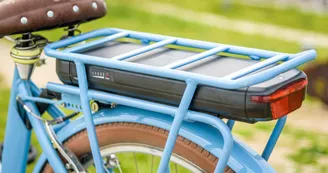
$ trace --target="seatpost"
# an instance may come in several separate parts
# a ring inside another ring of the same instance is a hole
[[[71,37],[75,35],[75,26],[69,26],[68,29],[68,37]]]
[[[78,29],[79,25],[69,25],[71,26],[67,26],[69,27],[63,30],[68,33],[67,34],[67,35],[62,36],[60,39],[61,40],[69,38],[75,36],[80,35],[82,33],[81,30]]]
[[[31,44],[34,44],[30,42],[32,41],[29,41],[29,39],[31,35],[32,34],[26,33],[28,34],[24,33],[26,34],[22,34],[22,40],[28,40],[26,42],[22,42],[22,45],[20,45],[24,48],[27,47]]]

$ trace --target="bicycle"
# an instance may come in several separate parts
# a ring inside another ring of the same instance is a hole
[[[25,172],[32,128],[34,130],[44,153],[39,159],[33,172],[87,172],[95,169],[99,172],[115,172],[132,171],[131,168],[124,168],[125,163],[132,162],[138,173],[141,162],[147,157],[146,164],[151,173],[158,167],[157,172],[162,173],[179,169],[188,172],[275,172],[273,168],[267,163],[286,121],[287,114],[299,108],[304,98],[307,82],[306,75],[295,68],[315,58],[316,53],[313,49],[296,54],[289,54],[257,49],[159,35],[112,28],[98,30],[80,35],[76,26],[82,22],[102,17],[106,12],[106,4],[101,0],[65,1],[48,1],[34,0],[33,8],[27,1],[21,0],[12,3],[6,1],[0,2],[0,16],[5,16],[6,20],[0,18],[0,36],[23,34],[15,40],[16,46],[12,49],[11,55],[16,66],[11,93],[5,139],[2,158],[2,172]],[[231,134],[235,121],[252,123],[279,119],[261,156]],[[47,56],[57,59],[57,73],[63,84],[48,83],[45,89],[40,89],[30,80],[34,67],[45,62],[40,57],[43,50]],[[68,26],[67,35],[60,40],[49,44],[46,38],[31,33],[35,31],[54,28]],[[13,9],[19,9],[24,5],[27,11],[22,11],[20,15],[12,14]],[[59,108],[65,108],[75,112],[67,115]],[[44,112],[48,112],[52,119],[43,118]],[[251,59],[240,59],[234,55],[243,55]],[[229,119],[226,124],[221,118]],[[180,47],[194,48],[185,50]],[[119,40],[126,37],[131,40]],[[199,53],[195,49],[205,50]],[[129,158],[124,153],[130,153]]]

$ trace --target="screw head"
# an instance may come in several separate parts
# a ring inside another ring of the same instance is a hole
[[[21,23],[23,24],[27,24],[28,23],[28,19],[26,17],[22,17],[20,20]]]
[[[76,5],[73,6],[73,10],[75,13],[79,12],[79,7]]]
[[[50,18],[52,18],[54,16],[54,12],[50,10],[50,11],[47,12],[47,16]]]
[[[97,3],[95,2],[92,3],[92,8],[97,9],[98,7]]]
[[[67,163],[65,165],[66,169],[70,170],[71,168],[72,170],[71,164]]]

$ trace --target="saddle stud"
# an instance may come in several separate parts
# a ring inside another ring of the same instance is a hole
[[[73,10],[75,13],[79,12],[79,7],[76,5],[73,6]]]
[[[50,10],[47,12],[47,16],[50,18],[54,17],[54,12]]]
[[[22,24],[27,24],[28,23],[28,19],[26,17],[22,17],[20,21],[21,21]]]
[[[96,9],[98,8],[98,6],[96,2],[93,2],[92,5],[93,8]]]

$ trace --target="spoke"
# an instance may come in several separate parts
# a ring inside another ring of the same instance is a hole
[[[106,167],[107,166],[103,165],[104,168],[106,173],[110,173]]]
[[[135,169],[134,173],[141,173],[145,172],[144,167],[151,173],[156,173],[157,171],[158,161],[157,157],[161,158],[155,152],[155,155],[153,150],[158,151],[152,147],[142,148],[139,145],[134,148],[130,149],[132,148],[117,147],[110,149],[109,147],[102,151],[106,156],[103,161],[105,163],[102,168],[105,173],[115,172],[116,173],[123,173],[122,167],[121,167],[119,159],[116,155],[111,153],[122,153],[127,154],[123,156],[119,156],[124,160],[128,159],[129,165],[128,163],[124,169],[133,170],[133,161],[130,159],[134,159]],[[168,167],[167,173],[173,173],[184,172],[188,170],[188,172],[204,172],[195,166],[183,158],[179,158],[172,154]],[[88,172],[96,172],[95,168],[94,161],[91,157],[84,157],[81,159],[83,166],[87,168]],[[141,157],[147,160],[145,163]],[[158,150],[159,152],[163,150]],[[139,161],[140,163],[142,165],[139,165]],[[146,168],[150,165],[150,167]],[[133,146],[135,145],[130,145]],[[139,169],[140,166],[140,171]],[[128,171],[131,172],[133,171]]]
[[[150,155],[152,156],[151,165],[151,169],[150,173],[152,173],[153,169],[153,166],[154,162],[153,164],[154,160],[154,155]]]
[[[124,173],[123,172],[122,170],[119,162],[117,158],[116,161],[117,166],[118,164],[118,168],[120,172],[120,173]]]
[[[138,165],[137,161],[136,154],[137,153],[133,152],[134,156],[135,164],[137,171],[137,173],[139,173]]]

